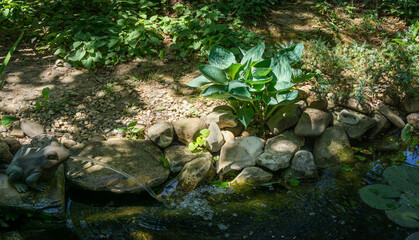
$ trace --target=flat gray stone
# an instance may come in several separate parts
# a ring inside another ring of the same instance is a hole
[[[405,122],[393,111],[389,108],[383,104],[379,104],[377,107],[377,110],[381,113],[388,119],[397,127],[401,129],[404,128],[405,124]]]
[[[352,125],[354,125],[358,124],[360,120],[358,116],[357,115],[350,112],[345,109],[343,109],[337,116],[337,120],[344,123]]]
[[[231,186],[238,185],[242,185],[247,183],[250,184],[257,185],[262,184],[268,182],[272,179],[273,175],[273,174],[266,171],[258,167],[245,167],[241,172],[230,184]]]
[[[314,157],[312,153],[308,151],[304,150],[299,150],[301,151],[296,152],[292,160],[291,159],[290,167],[286,169],[283,176],[285,180],[296,179],[312,179],[317,177],[317,169],[314,161]]]
[[[404,112],[410,113],[419,112],[419,95],[415,95],[417,96],[408,96],[404,97],[401,101],[401,106]]]
[[[333,116],[333,125],[336,126],[342,126],[345,131],[348,137],[352,139],[357,139],[363,136],[368,130],[372,128],[377,124],[375,120],[372,118],[358,112],[351,110],[345,109],[352,114],[356,115],[360,120],[357,124],[354,125],[345,123],[338,120],[338,116],[342,110],[345,110],[342,108],[337,107],[330,109],[330,110]]]
[[[271,116],[267,122],[267,124],[271,132],[275,135],[277,135],[281,133],[287,129],[292,127],[296,125],[301,115],[301,111],[299,106],[295,104],[290,104],[280,109],[275,113]]]
[[[66,162],[66,175],[68,180],[73,184],[87,190],[94,191],[108,191],[116,193],[137,193],[143,190],[142,186],[119,173],[116,171],[121,171],[130,175],[138,182],[152,187],[160,185],[166,180],[169,175],[170,171],[166,170],[161,160],[164,156],[161,150],[151,142],[144,140],[122,140],[116,139],[103,142],[90,142],[79,148],[73,150],[73,155],[83,156],[77,160],[76,156]],[[84,161],[86,158],[90,159],[94,159],[95,163]],[[112,170],[105,166],[105,164],[116,169]]]
[[[210,132],[209,136],[206,138],[205,145],[206,149],[211,152],[219,152],[224,143],[225,143],[224,140],[223,136],[219,127],[216,122],[211,122],[208,128]]]
[[[315,95],[311,95],[306,99],[307,103],[307,107],[309,108],[313,108],[321,110],[326,111],[328,106],[328,102],[327,99],[323,98],[319,98],[319,97]]]
[[[182,145],[174,145],[166,148],[164,150],[165,157],[168,162],[171,171],[175,173],[181,171],[185,164],[191,161],[196,158],[203,157],[205,157],[212,160],[212,156],[209,152],[205,151],[193,153],[189,150],[188,146]]]
[[[299,136],[316,137],[321,135],[328,126],[332,118],[330,114],[321,110],[313,108],[307,108],[302,114],[294,130],[295,134]]]
[[[30,120],[22,120],[20,124],[20,127],[25,134],[31,138],[32,138],[45,132],[44,127],[38,123]]]
[[[263,152],[264,140],[257,137],[251,136],[249,137],[239,138],[226,142],[221,149],[220,158],[218,162],[217,173],[221,175],[231,170],[240,170],[246,167],[253,166],[255,165],[257,157]]]
[[[369,114],[372,110],[370,105],[369,105],[365,102],[361,102],[353,98],[350,98],[346,100],[340,100],[339,103],[340,106],[346,107],[351,109],[365,114]]]
[[[293,156],[299,149],[304,143],[304,138],[296,135],[293,131],[290,130],[272,138],[268,139],[265,149],[264,153],[259,155],[256,161],[257,165],[265,167],[272,171],[278,171],[276,170],[287,168]]]
[[[343,127],[338,126],[334,126],[326,129],[324,133],[320,137],[316,139],[313,153],[317,167],[325,168],[337,166],[340,164],[349,163],[354,160],[354,155],[350,144],[347,136]]]
[[[233,113],[233,109],[228,106],[218,106],[213,109],[213,111],[204,118],[207,125],[209,126],[212,122],[216,123],[219,127],[220,128],[232,127],[236,127],[238,123],[238,121],[237,117]]]
[[[187,145],[191,142],[192,142],[200,135],[200,131],[207,128],[207,127],[206,123],[202,120],[198,118],[185,118],[187,119],[183,119],[173,122],[173,126],[176,134],[178,137],[179,141]]]
[[[156,124],[155,124],[148,129],[147,134],[148,138],[153,142],[157,144],[160,147],[164,148],[170,145],[173,141],[174,135],[174,131],[173,126],[168,122],[164,121]]]

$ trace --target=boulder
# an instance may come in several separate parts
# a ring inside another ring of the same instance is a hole
[[[165,158],[168,162],[171,171],[176,173],[181,171],[185,164],[191,161],[196,158],[203,157],[205,157],[209,159],[212,159],[212,155],[208,152],[206,151],[193,153],[189,150],[188,146],[182,145],[174,145],[172,146],[168,146],[170,147],[164,149]]]
[[[11,132],[10,131],[10,136],[16,137],[19,138],[23,138],[25,135],[21,128],[18,126],[14,126]]]
[[[310,152],[305,150],[301,150],[297,152],[296,152],[292,160],[291,159],[290,167],[286,169],[283,176],[285,180],[296,179],[312,179],[317,177],[317,173],[316,166],[314,160],[313,154]]]
[[[173,126],[177,136],[178,136],[179,141],[187,145],[191,142],[192,142],[200,135],[200,131],[207,128],[207,126],[205,122],[198,118],[188,118],[184,119],[173,122]]]
[[[178,182],[176,189],[185,192],[189,192],[193,190],[200,185],[207,184],[211,182],[215,175],[215,171],[212,160],[205,157],[201,157],[193,160],[187,163],[182,170],[178,176],[178,177],[173,180]],[[170,185],[171,183],[167,184]]]
[[[221,133],[223,136],[224,142],[226,142],[230,140],[233,140],[235,137],[233,133],[229,131],[225,130],[223,131],[221,131]]]
[[[315,160],[317,167],[326,168],[335,166],[344,163],[348,163],[354,161],[354,155],[344,128],[339,126],[334,126],[326,129],[324,133],[320,137],[316,139],[313,152]]]
[[[206,138],[205,145],[206,149],[211,152],[219,152],[224,143],[224,139],[220,129],[219,127],[215,122],[211,122],[208,128],[210,132],[209,136]]]
[[[337,116],[337,120],[343,123],[350,124],[350,125],[354,125],[358,124],[360,120],[358,116],[355,114],[350,112],[345,109],[343,109]]]
[[[22,146],[18,140],[12,137],[7,137],[0,140],[0,141],[2,140],[4,142],[9,146],[10,153],[13,155],[16,154],[16,153]],[[1,153],[1,149],[0,151]]]
[[[327,99],[319,97],[315,95],[311,95],[311,96],[307,98],[307,107],[309,108],[313,108],[325,111],[326,109],[327,111],[328,103]]]
[[[160,147],[164,148],[168,146],[172,143],[174,135],[174,133],[173,126],[168,122],[164,121],[156,124],[155,124],[149,128],[147,132],[147,136],[151,141],[155,143]]]
[[[238,185],[242,185],[248,183],[248,184],[257,185],[262,184],[268,182],[272,179],[273,175],[273,174],[266,171],[258,167],[245,167],[241,172],[230,184],[231,186]]]
[[[369,114],[371,111],[371,106],[365,102],[362,102],[358,100],[353,98],[351,98],[344,100],[340,100],[339,103],[340,106],[346,107],[351,109],[365,114]]]
[[[283,132],[283,131],[296,125],[300,117],[301,113],[300,107],[298,105],[294,104],[290,104],[280,109],[274,114],[271,116],[267,122],[267,124],[271,132],[275,135],[277,135]]]
[[[164,156],[161,150],[157,146],[150,142],[145,140],[124,140],[116,139],[103,142],[89,142],[83,146],[76,148],[72,148],[73,159],[66,161],[66,175],[68,180],[73,184],[86,190],[95,191],[108,191],[116,193],[136,193],[142,191],[145,185],[152,187],[160,185],[166,180],[169,175],[170,171],[166,170],[161,160]]]
[[[20,127],[25,134],[31,138],[32,138],[45,132],[44,127],[38,123],[30,120],[22,120],[20,124]]]
[[[412,113],[407,116],[407,119],[408,123],[414,127],[419,130],[419,112],[417,113]]]
[[[401,101],[401,106],[403,110],[404,111],[408,113],[419,112],[419,95],[415,95],[417,96],[408,96],[404,97]]]
[[[348,137],[352,139],[357,139],[361,137],[365,133],[376,125],[376,121],[372,118],[369,117],[365,115],[352,110],[347,110],[351,114],[355,115],[359,118],[359,122],[355,125],[342,122],[338,120],[338,118],[339,114],[345,109],[338,107],[330,109],[330,110],[333,116],[333,125],[343,127]]]
[[[289,163],[293,156],[299,149],[304,143],[304,138],[296,135],[293,131],[290,130],[272,138],[268,139],[265,149],[264,153],[260,154],[256,161],[257,165],[265,167],[270,170],[275,171],[289,167]]]
[[[236,117],[233,113],[234,111],[231,107],[227,106],[218,106],[213,109],[213,111],[204,118],[207,125],[209,126],[212,122],[216,123],[219,127],[220,128],[232,127],[236,127],[238,123],[237,115]]]
[[[49,179],[45,184],[45,191],[28,191],[20,194],[10,183],[6,174],[0,173],[0,209],[7,209],[20,212],[36,214],[50,216],[54,218],[65,219],[65,204],[66,200],[65,195],[65,181],[63,164],[61,165],[55,173],[55,177]]]
[[[251,136],[249,137],[239,138],[226,142],[221,149],[220,156],[218,163],[217,172],[221,175],[231,170],[240,170],[246,167],[253,166],[255,165],[257,157],[263,152],[264,140],[257,137]]]
[[[375,121],[376,121],[376,125],[367,132],[367,135],[369,139],[373,139],[374,138],[382,133],[391,126],[391,124],[389,120],[383,115],[379,112],[375,110],[374,109],[372,116]]]
[[[328,126],[331,119],[331,115],[329,113],[313,108],[307,108],[302,114],[294,130],[295,134],[299,136],[316,137],[321,135]]]
[[[55,136],[47,134],[41,134],[32,138],[31,143],[32,146],[35,147],[40,148],[45,147],[51,144],[51,142],[59,142],[57,138],[55,138]]]
[[[10,151],[9,145],[2,139],[0,139],[0,163],[5,163],[9,164],[13,158],[13,156]]]
[[[393,111],[385,105],[384,104],[380,104],[377,106],[377,110],[381,113],[388,119],[397,127],[401,129],[404,128],[405,124],[405,122]]]

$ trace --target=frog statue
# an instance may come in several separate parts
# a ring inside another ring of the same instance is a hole
[[[68,150],[57,141],[53,136],[50,140],[41,144],[32,142],[32,146],[28,145],[23,147],[16,153],[6,171],[8,176],[8,180],[15,188],[19,193],[26,192],[30,188],[42,191],[44,188],[41,180],[47,180],[54,176],[59,164],[68,159],[70,155]]]

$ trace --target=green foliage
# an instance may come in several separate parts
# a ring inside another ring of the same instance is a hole
[[[311,75],[306,75],[299,69],[294,69],[290,66],[300,61],[304,47],[302,43],[295,45],[285,47],[271,59],[263,59],[265,44],[261,43],[247,51],[242,50],[243,57],[239,63],[233,53],[221,47],[217,46],[212,47],[209,53],[209,63],[212,65],[204,65],[197,68],[203,75],[186,84],[191,87],[198,87],[209,85],[201,94],[204,97],[226,100],[235,111],[240,120],[246,128],[255,115],[263,125],[265,122],[278,106],[289,104],[297,97],[299,91],[295,91],[295,84],[311,78]]]
[[[300,182],[300,181],[296,179],[292,179],[289,181],[289,185],[292,187],[294,187],[299,186]]]
[[[381,9],[382,7],[383,11],[397,16],[404,16],[406,20],[418,19],[419,15],[419,2],[416,0],[383,0],[381,4]]]
[[[204,149],[203,147],[205,143],[207,137],[209,136],[210,132],[208,129],[204,129],[200,131],[200,135],[195,139],[197,140],[190,143],[189,143],[188,147],[191,152],[198,151],[198,150],[202,150]]]
[[[24,34],[24,32],[22,32],[20,36],[9,51],[4,60],[1,66],[0,67],[0,79],[2,75],[11,57],[11,56],[17,47],[17,46],[22,38]],[[2,90],[5,83],[5,80],[3,80],[0,85],[0,90]]]
[[[19,120],[19,118],[11,116],[4,116],[1,120],[1,124],[5,127],[7,128],[9,126],[14,122],[18,120]]]
[[[160,161],[164,164],[163,165],[165,168],[166,169],[170,171],[170,166],[167,159],[163,157],[159,159],[161,160]]]
[[[36,103],[36,108],[39,110],[43,109],[46,110],[48,109],[50,105],[49,98],[50,92],[50,88],[47,87],[42,90],[42,95],[43,97],[41,102],[41,100],[37,100]]]
[[[143,135],[144,137],[144,132],[142,129],[134,127],[137,125],[137,121],[133,121],[128,124],[127,127],[123,127],[116,129],[121,132],[125,134],[127,138],[133,140],[141,138]]]
[[[419,169],[402,165],[400,166],[393,166],[389,167],[383,172],[384,178],[388,185],[382,184],[376,184],[363,187],[359,191],[362,200],[372,207],[386,211],[387,216],[393,221],[402,226],[407,227],[419,227]]]

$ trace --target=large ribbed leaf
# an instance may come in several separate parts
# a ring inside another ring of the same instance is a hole
[[[250,123],[253,118],[255,113],[254,112],[253,108],[249,107],[245,108],[238,109],[236,113],[239,120],[244,126],[246,128]]]
[[[227,91],[227,86],[219,85],[211,85],[203,91],[202,96],[205,97],[216,99],[226,99],[231,96],[230,95]]]
[[[237,99],[245,101],[250,101],[252,98],[252,96],[249,90],[249,86],[245,83],[238,80],[233,81],[229,82],[228,87],[228,91],[231,95]]]
[[[272,81],[268,87],[268,91],[271,92],[277,92],[283,89],[282,86],[284,85],[280,82],[291,82],[292,70],[291,66],[289,64],[288,56],[279,54],[275,56],[271,65],[272,72],[275,76],[275,77]]]
[[[200,87],[210,83],[213,83],[205,77],[204,76],[200,76],[187,83],[186,84],[187,86],[194,87]]]
[[[246,53],[241,61],[241,64],[243,64],[249,60],[252,59],[252,61],[258,61],[262,59],[263,53],[265,49],[265,43],[262,42],[248,51]]]
[[[282,50],[281,52],[285,52],[283,53],[288,57],[289,61],[291,64],[297,62],[301,60],[302,54],[304,47],[305,46],[301,43],[297,44],[288,48]]]
[[[210,64],[221,69],[226,69],[230,67],[233,63],[236,63],[236,60],[234,54],[227,50],[219,46],[215,46],[211,48],[209,55],[209,59]]]
[[[228,79],[227,79],[226,75],[223,71],[218,68],[214,66],[207,65],[203,65],[198,67],[199,71],[209,80],[215,83],[220,84],[226,84]]]
[[[298,91],[295,90],[291,92],[279,93],[276,98],[276,100],[279,102],[277,103],[283,105],[291,103],[298,95]]]
[[[229,79],[235,80],[237,77],[238,76],[237,73],[240,69],[243,66],[239,63],[234,63],[232,64],[226,69],[223,71],[231,78]]]

